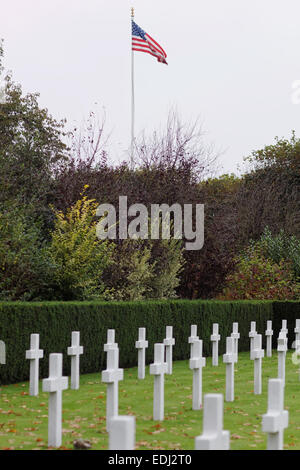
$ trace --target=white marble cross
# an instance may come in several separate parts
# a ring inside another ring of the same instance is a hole
[[[287,344],[287,340],[288,342],[285,332],[281,333],[280,331],[279,336],[277,342],[278,362],[278,378],[283,380],[283,384],[285,385],[285,374],[286,360]]]
[[[75,389],[75,390],[79,389],[80,375],[80,357],[83,353],[83,346],[80,346],[80,332],[76,331],[72,331],[72,340],[71,347],[68,347],[67,354],[72,357],[71,358],[71,389]]]
[[[107,332],[107,342],[108,343],[104,344],[104,351],[107,352],[109,351],[107,350],[118,348],[118,344],[116,343],[115,342],[115,330],[113,329],[108,329]]]
[[[39,361],[43,356],[43,350],[39,349],[39,334],[30,334],[30,350],[26,350],[26,359],[30,359],[30,378],[29,391],[29,395],[33,396],[37,396],[39,392]]]
[[[202,407],[202,369],[206,364],[206,358],[202,357],[202,352],[203,344],[202,340],[195,340],[192,346],[191,359],[190,357],[189,366],[193,371],[193,397],[192,410],[200,410]]]
[[[6,364],[6,347],[4,341],[1,340],[0,343],[0,364]]]
[[[204,397],[203,422],[203,434],[195,438],[195,450],[229,450],[230,446],[230,435],[229,431],[223,431],[223,394],[206,394]]]
[[[191,334],[189,338],[188,339],[189,344],[191,344],[191,355],[192,353],[192,348],[194,341],[199,340],[199,336],[197,334],[197,325],[191,325]]]
[[[138,378],[140,379],[144,379],[145,377],[145,364],[146,348],[148,348],[148,342],[146,339],[146,328],[139,328],[138,332],[139,334],[138,341],[136,341],[135,346],[137,350],[138,348]]]
[[[119,351],[118,347],[113,349],[107,349],[107,369],[102,371],[102,382],[107,384],[106,409],[106,426],[109,431],[109,422],[112,417],[118,416],[119,400],[118,402],[119,389],[118,385],[119,381],[123,380],[124,376],[124,370],[119,368]]]
[[[265,332],[266,338],[266,356],[268,357],[272,357],[272,340],[273,332],[272,325],[272,321],[267,321],[267,328]]]
[[[283,439],[284,429],[288,427],[288,411],[284,409],[284,382],[280,379],[270,379],[268,386],[268,412],[262,416],[262,431],[268,433],[267,442],[267,450],[283,450]]]
[[[234,350],[236,358],[236,362],[238,362],[238,341],[240,338],[240,334],[238,331],[238,324],[239,323],[235,322],[233,324],[233,330],[231,334],[231,336],[234,340]]]
[[[171,326],[167,326],[166,329],[166,338],[162,341],[165,346],[166,357],[167,369],[167,374],[170,375],[172,374],[172,353],[173,347],[175,344],[175,340],[173,337],[173,327]]]
[[[254,362],[254,394],[261,394],[262,392],[262,359],[264,356],[264,351],[262,348],[262,335],[258,334],[254,337],[253,348],[251,354],[251,358]]]
[[[223,356],[223,361],[226,365],[226,394],[225,401],[230,402],[234,401],[234,370],[235,358],[234,343],[234,339],[231,337],[227,337],[226,340],[226,352]]]
[[[255,337],[257,333],[256,328],[256,322],[252,321],[251,324],[249,335],[250,341],[250,358],[251,356],[251,352],[253,348],[253,343],[254,337]]]
[[[135,416],[116,416],[110,419],[109,432],[109,450],[134,450],[135,446]]]
[[[219,329],[219,324],[215,323],[213,325],[213,332],[210,338],[210,339],[212,343],[212,365],[214,366],[218,366],[218,344],[220,340]]]
[[[154,376],[154,386],[153,409],[153,420],[163,421],[164,417],[164,376],[167,372],[167,364],[164,360],[164,344],[160,343],[156,343],[154,346],[154,363],[150,365],[150,374]]]
[[[62,377],[62,367],[63,355],[61,354],[52,353],[49,357],[49,378],[43,379],[42,385],[43,391],[49,393],[48,420],[48,447],[60,447],[62,440],[62,391],[68,389],[68,377]]]

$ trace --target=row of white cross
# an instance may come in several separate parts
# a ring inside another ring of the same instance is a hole
[[[206,394],[204,397],[203,420],[203,434],[195,438],[195,450],[230,450],[230,432],[223,429],[223,394]],[[267,413],[262,416],[262,431],[267,433],[267,450],[283,450],[283,435],[284,431],[288,426],[288,411],[284,409],[284,385],[282,379],[269,379],[268,390],[268,408]],[[135,442],[135,417],[131,416],[116,416],[110,419],[109,436],[109,450],[134,450]]]
[[[39,334],[31,334],[30,341],[30,350],[26,351],[26,359],[30,359],[30,387],[29,394],[34,396],[38,395],[39,365],[39,361],[43,356],[43,350],[39,349]],[[71,357],[71,389],[79,389],[79,357],[83,352],[83,348],[80,344],[80,333],[75,330],[72,334],[72,343],[67,352]],[[259,381],[259,374],[261,359],[264,355],[261,349],[261,336],[256,334],[256,322],[251,322],[251,328],[249,333],[251,357],[254,361],[257,376]],[[136,342],[136,347],[138,350],[138,379],[145,379],[145,352],[148,346],[145,328],[139,328],[139,338]],[[172,374],[172,349],[175,343],[172,326],[166,326],[166,337],[163,342],[166,352],[167,374]],[[211,336],[212,348],[212,366],[218,366],[218,342],[220,341],[219,328],[219,324],[213,324],[213,332]],[[282,320],[282,327],[278,341],[279,351],[285,352],[285,348],[287,347],[285,339],[288,333],[286,320]],[[267,357],[271,357],[272,353],[272,321],[268,321],[265,334],[267,339],[266,350]],[[238,330],[238,323],[233,323],[233,330],[231,336],[234,341],[234,351],[236,363],[238,359],[238,341],[240,337]],[[106,348],[112,348],[116,345],[114,337],[115,333],[114,330],[108,330],[107,344]],[[198,339],[197,332],[197,325],[192,325],[189,340],[192,346]],[[296,320],[296,326],[294,330],[296,335],[295,348],[300,347],[300,320]],[[224,362],[231,363],[231,358],[232,350],[231,343],[227,338],[227,345],[226,358]],[[5,364],[5,345],[3,341],[0,341],[0,364]],[[279,377],[284,378],[284,354],[282,354],[279,363],[280,372]],[[203,347],[201,345],[196,347],[196,357],[198,357],[197,351]],[[228,367],[228,374],[231,376],[230,368]],[[195,365],[190,368],[198,369]],[[256,352],[252,354],[254,348]]]
[[[62,354],[49,354],[49,378],[43,380],[43,391],[50,393],[49,402],[48,445],[54,447],[59,447],[61,443],[62,390],[68,389],[68,377],[62,377]],[[150,366],[150,374],[154,376],[153,420],[164,420],[164,374],[172,374],[172,349],[175,343],[172,326],[166,326],[166,337],[162,343],[154,344],[154,362]],[[119,352],[118,345],[115,341],[115,330],[107,330],[107,342],[104,346],[104,350],[107,354],[107,369],[102,372],[102,381],[107,384],[107,428],[108,432],[113,419],[118,419],[118,382],[123,379],[123,370],[119,368]],[[202,369],[206,364],[206,360],[202,355],[203,342],[197,335],[197,325],[192,325],[189,340],[191,347],[191,356],[189,365],[193,372],[193,410],[198,410],[202,408]],[[240,337],[238,330],[238,323],[234,323],[231,336],[226,339],[226,352],[223,356],[223,361],[226,365],[226,401],[234,401],[234,365],[238,360],[238,341]],[[261,394],[261,363],[264,353],[262,346],[262,336],[257,334],[255,322],[251,322],[250,339],[250,357],[254,362],[254,394]],[[30,360],[30,395],[38,395],[39,361],[43,356],[43,350],[39,349],[39,334],[32,334],[30,340],[30,350],[26,351],[26,358]],[[71,389],[79,389],[79,357],[83,352],[83,348],[80,344],[80,332],[72,332],[72,344],[66,352],[71,356]],[[287,348],[287,335],[286,320],[283,320],[282,327],[278,340],[278,378],[285,382],[285,359]],[[138,379],[145,379],[145,351],[148,346],[145,328],[139,328],[139,336],[136,346],[138,350]],[[218,366],[218,343],[220,339],[218,324],[214,324],[211,337],[213,358],[212,362],[213,366]],[[270,347],[269,340],[273,336],[272,322],[268,320],[266,333],[267,339],[267,356],[272,355],[272,342]],[[296,347],[300,345],[299,337],[300,333],[300,320],[297,320],[295,329],[296,337]],[[211,405],[207,405],[208,410]]]
[[[286,322],[284,319],[278,340],[278,378],[269,380],[268,403],[268,412],[263,416],[262,427],[263,431],[268,433],[268,449],[275,449],[279,450],[283,448],[283,432],[288,424],[288,412],[283,409],[285,376],[285,359],[287,348],[287,336]],[[223,395],[207,394],[204,398],[203,434],[195,439],[195,449],[217,449],[224,450],[229,449],[229,431],[223,431]],[[129,450],[135,447],[130,447],[134,441],[135,423],[134,417],[118,416],[118,410],[116,407],[113,413],[107,408],[107,429],[110,435],[109,448],[116,450]],[[154,363],[150,365],[150,374],[154,375],[153,420],[164,420],[164,375],[168,369],[168,365],[164,360],[164,347],[170,343],[154,344]],[[202,369],[205,365],[206,360],[202,355],[202,342],[197,335],[197,325],[192,325],[189,340],[191,347],[190,367],[193,371],[193,410],[200,410],[202,403]],[[226,401],[234,401],[234,365],[238,360],[238,341],[240,337],[238,330],[238,324],[234,322],[232,335],[226,339],[226,352],[223,356],[223,361],[226,365]],[[261,364],[264,353],[262,346],[262,336],[256,333],[256,323],[252,321],[249,335],[251,344],[250,357],[254,362],[254,394],[262,394]],[[214,324],[211,338],[213,342],[213,361],[214,365],[218,365],[217,359],[219,335],[218,324]],[[273,335],[272,326],[268,321],[267,328],[269,337]],[[295,333],[299,334],[299,319],[296,323]],[[143,328],[143,341],[145,341],[145,332]],[[126,436],[122,435],[121,430],[122,428]],[[144,365],[142,377],[144,377]]]
[[[44,352],[42,349],[39,349],[39,334],[31,334],[30,339],[30,349],[26,351],[26,359],[30,360],[30,370],[29,391],[29,395],[37,396],[39,392],[39,360],[43,358]],[[79,358],[83,353],[83,346],[80,346],[80,332],[76,331],[72,331],[72,338],[71,347],[68,347],[67,352],[68,355],[71,356],[71,389],[79,389],[79,383],[80,369]]]

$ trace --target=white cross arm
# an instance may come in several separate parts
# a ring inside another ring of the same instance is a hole
[[[240,333],[236,332],[232,332],[234,333],[231,333],[231,337],[235,339],[240,339]]]
[[[273,330],[272,329],[268,329],[265,331],[265,335],[268,336],[272,336],[273,334]]]
[[[265,354],[265,351],[262,349],[255,349],[251,351],[250,358],[252,360],[263,358]]]
[[[164,362],[165,363],[156,363],[150,364],[150,368],[149,371],[151,375],[157,375],[166,374],[168,369],[168,364]]]
[[[213,341],[219,341],[221,337],[220,334],[213,334],[210,336],[210,340]]]
[[[191,343],[193,343],[198,340],[199,340],[199,336],[191,336],[188,338],[188,342]]]
[[[265,432],[273,433],[277,432],[281,429],[284,429],[288,427],[289,414],[287,410],[285,410],[281,413],[275,411],[269,412],[262,417],[262,431]]]
[[[66,390],[68,387],[68,377],[64,377],[52,378],[50,377],[43,380],[42,384],[43,392],[47,392],[51,393],[52,392],[56,392],[59,390]]]
[[[148,340],[139,340],[137,341],[136,341],[135,345],[136,349],[144,349],[148,348]]]
[[[226,363],[231,363],[236,361],[235,358],[235,354],[231,352],[229,353],[227,353],[223,354],[223,362]]]
[[[105,344],[104,345],[104,351],[107,352],[112,349],[116,349],[118,346],[118,344],[116,343],[107,343]]]
[[[38,349],[37,351],[36,349],[26,350],[26,359],[39,359],[43,358],[43,350]]]
[[[190,369],[198,369],[206,366],[206,358],[202,357],[198,358],[191,358],[189,361],[189,365]]]
[[[175,338],[166,338],[163,340],[163,344],[166,346],[171,346],[175,345]]]
[[[83,346],[70,346],[69,348],[68,346],[67,354],[71,356],[79,355],[83,354]]]
[[[31,334],[30,337],[30,349],[26,351],[26,359],[39,359],[43,358],[43,350],[39,349],[39,334]]]
[[[123,369],[119,369],[111,370],[113,369],[109,369],[102,371],[102,382],[105,383],[112,383],[123,380],[124,376],[124,372]]]

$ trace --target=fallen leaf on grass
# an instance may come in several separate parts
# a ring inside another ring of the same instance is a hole
[[[140,441],[136,443],[136,445],[137,447],[142,446],[146,447],[150,445],[149,444],[147,441]]]
[[[158,434],[165,431],[167,429],[163,428],[160,428],[162,429],[158,429],[152,432],[149,433],[151,434]]]

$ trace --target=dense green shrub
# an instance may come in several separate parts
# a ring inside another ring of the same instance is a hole
[[[300,298],[300,286],[298,272],[300,265],[300,241],[295,237],[289,237],[282,231],[276,236],[272,236],[271,232],[266,228],[261,238],[257,242],[251,241],[246,249],[241,252],[235,259],[235,267],[232,273],[227,275],[223,292],[217,297],[224,300],[252,299],[261,300],[291,300]]]
[[[107,290],[102,278],[103,271],[110,264],[112,255],[114,248],[114,244],[107,241],[98,239],[96,233],[96,226],[95,215],[98,204],[93,200],[89,200],[82,192],[81,197],[65,214],[59,211],[55,211],[55,227],[51,234],[51,240],[48,249],[49,257],[55,267],[54,277],[52,281],[53,287],[53,295],[51,300],[54,298],[61,300],[80,300],[103,299],[107,294]]]
[[[261,245],[265,255],[276,263],[278,263],[283,260],[288,261],[292,264],[291,265],[295,279],[300,279],[300,240],[295,236],[286,234],[282,229],[277,235],[273,235],[267,226],[264,231],[260,240],[260,245]]]
[[[224,352],[226,337],[230,335],[233,321],[238,321],[241,337],[238,349],[246,351],[249,347],[248,333],[251,321],[256,321],[258,332],[264,334],[266,321],[273,319],[272,302],[244,301],[229,302],[213,301],[192,301],[172,300],[170,301],[123,302],[46,302],[40,303],[4,302],[0,303],[0,339],[5,341],[7,348],[7,364],[0,366],[1,383],[12,383],[28,379],[29,371],[29,363],[25,359],[25,350],[29,349],[30,333],[40,333],[40,346],[45,352],[45,357],[40,362],[41,377],[48,377],[48,355],[52,352],[64,353],[64,373],[70,373],[70,360],[66,353],[71,340],[71,332],[77,330],[81,332],[81,343],[84,347],[84,353],[81,359],[81,373],[100,372],[105,365],[105,354],[102,347],[106,340],[106,330],[113,327],[116,331],[116,339],[120,348],[120,362],[122,368],[137,365],[137,353],[135,346],[139,327],[146,327],[149,346],[147,353],[147,363],[152,362],[154,342],[162,342],[165,336],[165,326],[173,325],[175,339],[174,360],[188,359],[190,352],[189,337],[191,324],[197,324],[199,337],[204,341],[204,354],[207,356],[211,354],[210,336],[212,332],[212,323],[217,322],[220,326],[220,354]],[[279,332],[274,328],[274,338]]]
[[[48,256],[46,246],[41,236],[40,224],[30,218],[26,217],[25,209],[14,205],[4,207],[0,207],[0,300],[41,300],[52,296],[51,287],[51,281],[54,271],[54,267]]]
[[[172,239],[168,240],[139,240],[127,239],[118,244],[113,253],[111,263],[104,273],[104,280],[110,292],[110,299],[132,301],[151,299],[162,300],[176,297],[176,288],[180,281],[179,276],[184,263],[182,245],[181,240]]]

